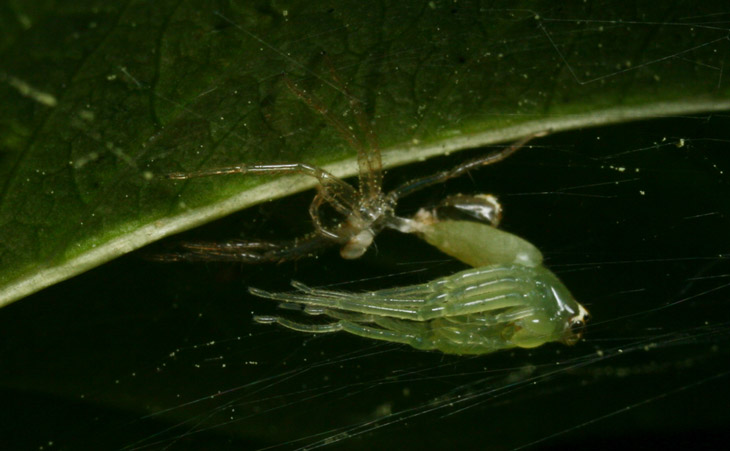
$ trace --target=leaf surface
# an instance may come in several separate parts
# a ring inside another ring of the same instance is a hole
[[[355,174],[354,149],[321,117],[288,89],[282,74],[313,95],[346,124],[355,126],[347,95],[360,100],[390,167],[456,150],[505,142],[543,130],[555,131],[614,122],[730,109],[730,88],[722,79],[723,62],[728,49],[727,30],[691,18],[710,16],[722,3],[604,3],[599,9],[586,2],[525,1],[521,2],[313,2],[309,1],[245,2],[200,1],[58,2],[34,0],[0,5],[0,206],[0,306],[156,240],[255,204],[313,186],[312,180],[230,176],[177,182],[164,178],[165,173],[255,162],[305,162],[323,166],[340,176]]]

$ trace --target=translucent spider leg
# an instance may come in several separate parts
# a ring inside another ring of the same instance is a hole
[[[322,296],[315,288],[300,292],[284,292],[274,293],[251,287],[248,291],[257,296],[292,303],[296,303],[317,309],[334,309],[370,315],[388,316],[392,318],[422,321],[453,315],[464,315],[523,306],[526,298],[532,295],[533,287],[528,283],[512,279],[500,279],[493,282],[486,282],[477,286],[470,285],[463,287],[458,287],[446,297],[437,292],[419,299],[410,299],[384,298],[379,292],[353,293],[343,293],[338,298],[333,291],[325,290]],[[459,303],[452,302],[451,297],[460,299]]]
[[[357,191],[350,185],[321,168],[304,163],[283,163],[281,164],[267,164],[241,165],[189,172],[176,172],[167,174],[166,178],[177,180],[223,175],[238,174],[244,175],[253,174],[278,175],[287,174],[299,174],[316,178],[320,183],[317,187],[319,196],[331,204],[334,209],[342,214],[347,214],[357,207],[358,203]]]
[[[332,80],[346,94],[358,126],[366,141],[365,145],[361,146],[363,152],[358,152],[358,162],[360,170],[360,179],[359,181],[361,193],[364,199],[375,200],[380,196],[382,189],[382,161],[378,143],[369,120],[363,112],[362,103],[359,99],[351,94],[346,83],[343,83],[330,59],[325,54],[325,62],[328,67]]]
[[[269,261],[265,256],[269,251],[279,248],[274,243],[255,241],[232,241],[228,242],[190,242],[182,243],[181,246],[187,250],[183,252],[155,253],[147,258],[158,261],[233,261],[248,262],[252,263]]]
[[[289,89],[311,108],[319,113],[358,153],[358,167],[359,189],[361,196],[368,204],[380,196],[382,184],[382,164],[379,149],[375,138],[361,109],[361,102],[351,94],[337,76],[331,64],[330,69],[335,83],[347,97],[356,118],[359,126],[368,141],[369,146],[364,145],[353,131],[335,116],[330,111],[317,97],[302,90],[286,77],[284,79]]]
[[[470,327],[476,332],[466,335],[462,328],[435,325],[428,323],[407,321],[384,317],[376,317],[374,322],[377,327],[362,324],[344,319],[334,322],[323,324],[305,324],[277,316],[257,316],[253,318],[258,323],[269,324],[275,323],[292,330],[311,333],[333,333],[342,331],[365,338],[408,345],[416,349],[425,350],[440,349],[445,352],[460,354],[481,354],[512,346],[502,338],[500,334],[496,332],[484,335],[484,327]]]
[[[462,163],[451,169],[434,174],[409,181],[396,188],[387,195],[388,202],[395,205],[399,199],[430,186],[445,182],[445,181],[462,175],[470,170],[480,167],[500,162],[504,160],[522,148],[534,138],[545,136],[548,133],[544,131],[527,136],[503,149],[495,151]]]
[[[400,343],[409,345],[417,349],[432,349],[435,347],[423,341],[422,334],[410,333],[406,331],[402,331],[390,329],[382,329],[363,325],[345,320],[323,324],[307,324],[301,323],[277,316],[255,316],[254,321],[264,324],[270,324],[275,323],[292,330],[311,333],[330,333],[344,331],[365,338],[374,339],[384,341]]]
[[[348,312],[340,310],[306,306],[303,311],[308,315],[317,316],[325,316],[333,319],[361,323],[374,323],[377,317],[372,315],[363,314]]]
[[[470,269],[445,277],[421,284],[384,289],[368,292],[351,292],[310,287],[298,281],[292,281],[291,284],[298,292],[288,294],[301,294],[314,298],[361,301],[366,300],[376,300],[380,302],[395,305],[404,305],[417,307],[430,301],[437,301],[446,302],[448,298],[440,294],[449,292],[448,297],[462,297],[464,292],[470,292],[472,296],[479,295],[485,291],[495,292],[494,286],[505,287],[509,285],[511,290],[523,285],[525,280],[531,277],[533,271],[525,268],[509,266],[494,266],[481,268]]]
[[[316,232],[297,240],[281,243],[236,240],[222,243],[185,243],[181,245],[190,252],[170,253],[153,256],[156,261],[234,261],[248,263],[280,262],[313,255],[318,251],[336,244],[343,244],[350,238],[350,232],[341,225],[333,229],[326,228],[322,223],[319,216],[319,208],[323,202],[329,203],[334,210],[347,217],[353,211],[357,211],[359,194],[352,186],[320,168],[303,163],[240,165],[186,173],[178,172],[167,174],[167,179],[184,180],[192,178],[236,174],[265,174],[269,175],[300,174],[316,178],[319,182],[317,194],[310,205],[309,213]]]
[[[316,233],[312,233],[301,238],[286,242],[246,241],[238,240],[226,242],[185,242],[180,245],[186,250],[182,252],[156,253],[147,257],[152,260],[169,262],[196,261],[236,262],[253,264],[264,263],[279,263],[312,256],[318,253],[323,249],[339,244],[337,241]]]

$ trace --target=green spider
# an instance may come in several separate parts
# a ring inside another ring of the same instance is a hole
[[[302,163],[242,165],[203,171],[170,173],[167,178],[180,180],[198,177],[231,174],[299,174],[313,177],[320,181],[309,211],[315,231],[305,237],[286,243],[240,240],[221,243],[185,243],[186,251],[162,256],[163,261],[218,260],[249,263],[278,262],[310,256],[329,246],[339,246],[341,256],[346,259],[358,258],[365,253],[378,233],[386,228],[415,234],[442,251],[474,267],[424,284],[358,293],[312,288],[297,282],[291,282],[297,291],[276,293],[250,288],[254,295],[301,306],[305,313],[325,316],[334,320],[324,324],[306,324],[278,316],[255,316],[254,320],[264,324],[276,323],[293,330],[313,333],[346,332],[368,338],[406,344],[421,350],[436,350],[451,354],[483,354],[514,347],[532,348],[554,340],[571,346],[581,338],[588,316],[587,310],[576,301],[561,281],[542,265],[541,251],[525,240],[496,228],[501,217],[501,205],[490,195],[452,195],[431,211],[422,210],[412,219],[395,215],[398,200],[414,192],[463,174],[472,169],[502,161],[541,133],[527,137],[506,148],[463,163],[450,170],[409,181],[388,193],[382,193],[382,172],[380,151],[355,98],[347,95],[367,145],[315,98],[285,78],[292,92],[325,117],[358,152],[359,184],[356,188],[321,168]],[[318,211],[325,202],[344,219],[333,225],[325,224]],[[476,221],[441,219],[438,212],[443,209],[462,211]]]
[[[304,312],[314,315],[325,315],[338,321],[322,324],[304,324],[279,316],[254,316],[258,323],[277,323],[290,329],[313,333],[344,331],[363,337],[406,344],[420,350],[436,350],[450,354],[484,354],[513,347],[532,348],[554,340],[571,346],[581,338],[588,316],[587,310],[575,300],[567,288],[553,273],[543,266],[541,252],[527,241],[489,225],[467,221],[423,221],[427,214],[422,210],[419,222],[415,222],[413,231],[444,252],[476,267],[423,284],[359,293],[311,288],[297,282],[291,282],[297,292],[272,293],[254,288],[249,289],[253,295],[304,306]]]

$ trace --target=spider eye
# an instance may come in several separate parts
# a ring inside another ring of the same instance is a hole
[[[576,344],[581,338],[584,332],[586,324],[585,323],[585,317],[580,319],[573,319],[566,330],[563,341],[565,344],[571,346]]]
[[[581,320],[574,320],[570,325],[570,327],[571,333],[579,337],[583,334],[585,328],[585,324],[584,320],[580,319]]]

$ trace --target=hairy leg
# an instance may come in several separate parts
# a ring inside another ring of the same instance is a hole
[[[510,156],[522,148],[533,139],[538,137],[545,136],[548,132],[540,132],[528,136],[503,149],[498,150],[462,163],[451,169],[413,180],[407,182],[396,188],[387,195],[387,200],[394,205],[401,198],[432,185],[442,183],[449,179],[457,177],[462,175],[470,170],[502,161]]]
[[[194,242],[182,243],[181,246],[184,250],[177,252],[159,253],[149,256],[150,259],[160,261],[218,261],[237,262],[254,264],[261,263],[277,263],[295,260],[317,254],[325,249],[341,243],[315,233],[302,238],[288,242],[244,241],[239,240],[226,242]]]

